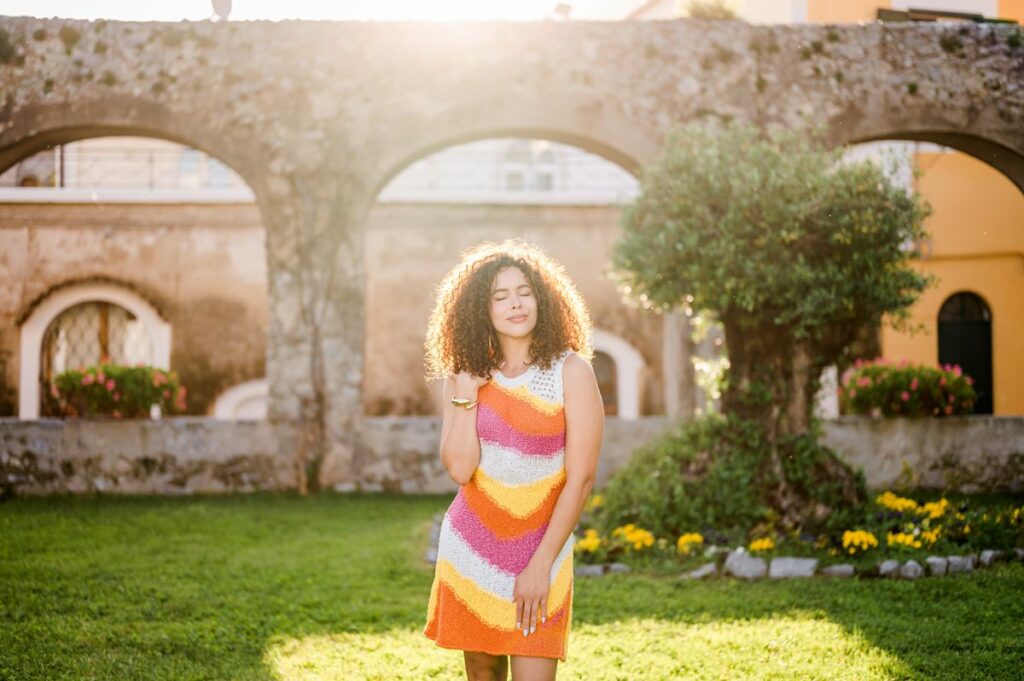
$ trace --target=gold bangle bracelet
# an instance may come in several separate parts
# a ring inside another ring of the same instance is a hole
[[[464,398],[452,397],[451,402],[454,406],[461,407],[467,410],[471,409],[477,404],[478,400],[471,400],[468,398]]]

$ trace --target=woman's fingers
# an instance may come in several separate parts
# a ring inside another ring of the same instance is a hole
[[[520,630],[523,626],[524,617],[523,619],[524,607],[524,599],[516,595],[516,628]]]
[[[540,598],[539,615],[541,624],[545,623],[546,619],[547,605],[547,596]]]
[[[533,600],[531,600],[526,602],[524,607],[523,630],[524,636],[529,634],[533,626],[534,608],[535,604]]]

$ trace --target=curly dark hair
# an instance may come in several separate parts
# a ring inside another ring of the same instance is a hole
[[[490,376],[504,360],[496,332],[489,318],[491,288],[498,272],[509,266],[520,268],[533,290],[537,303],[537,321],[531,337],[530,354],[531,362],[546,370],[565,349],[571,349],[590,363],[594,354],[590,341],[592,323],[584,301],[563,266],[546,254],[540,247],[518,237],[497,243],[485,242],[464,251],[458,264],[448,272],[437,287],[434,307],[429,320],[425,342],[427,382],[466,370],[478,376]]]

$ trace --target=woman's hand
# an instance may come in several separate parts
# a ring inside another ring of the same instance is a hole
[[[489,381],[489,378],[472,374],[466,371],[461,371],[455,377],[455,397],[475,399],[478,389]]]
[[[531,560],[527,567],[516,577],[513,594],[516,605],[517,620],[516,627],[523,629],[524,636],[536,630],[538,618],[542,624],[546,621],[546,612],[550,585],[549,581],[551,565],[543,562]]]

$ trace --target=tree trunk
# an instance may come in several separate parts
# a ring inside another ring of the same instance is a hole
[[[789,455],[786,443],[791,437],[811,434],[815,398],[827,360],[815,345],[794,340],[787,328],[775,325],[752,325],[748,319],[741,323],[737,317],[723,317],[729,361],[728,380],[722,399],[723,411],[757,423],[765,439],[765,479],[770,481],[767,501],[779,512],[782,525],[797,528],[805,517],[827,515],[828,508],[810,508],[812,502],[787,476],[783,458]],[[856,479],[849,467],[823,453],[821,460],[814,462],[815,470],[842,484],[844,502],[855,503],[858,499]]]

